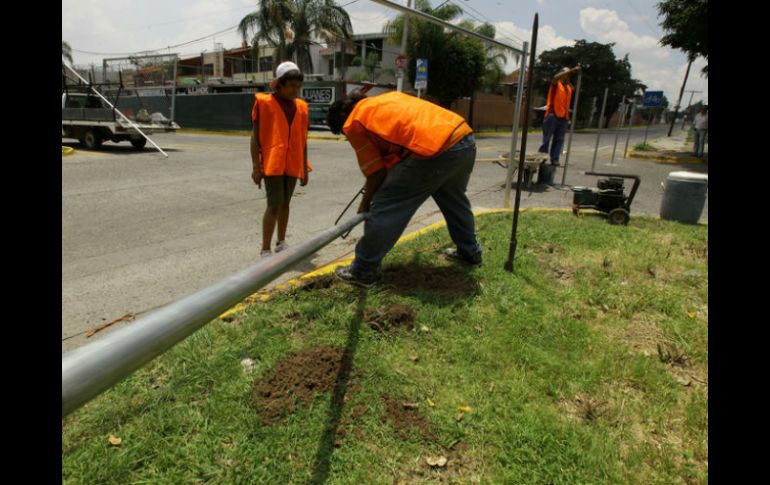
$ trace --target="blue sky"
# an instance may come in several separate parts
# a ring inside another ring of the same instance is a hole
[[[658,42],[662,34],[656,8],[657,0],[448,0],[461,6],[465,12],[464,19],[490,21],[498,28],[498,39],[519,46],[523,40],[529,41],[534,14],[539,12],[538,52],[572,44],[577,39],[604,43],[615,42],[614,52],[619,58],[628,53],[632,68],[632,76],[648,85],[650,90],[663,90],[672,104],[676,102],[687,65],[686,56],[680,51],[659,46]],[[101,64],[102,58],[177,45],[205,37],[201,40],[170,49],[183,55],[195,55],[205,50],[213,51],[215,42],[224,44],[226,48],[240,46],[240,37],[232,30],[213,36],[209,35],[235,26],[246,13],[255,9],[257,3],[252,0],[131,0],[62,0],[62,39],[72,45],[75,64]],[[385,21],[397,15],[394,11],[370,0],[357,0],[346,7],[351,17],[355,33],[379,32]],[[703,91],[693,95],[693,103],[702,100],[708,103],[708,81],[699,74],[706,60],[698,59],[693,66],[685,89]],[[686,105],[691,95],[686,92],[681,104]],[[354,0],[338,0],[338,4],[345,5]],[[508,70],[514,69],[514,63],[509,61]],[[431,0],[436,6],[444,0]],[[405,5],[407,0],[394,0]]]

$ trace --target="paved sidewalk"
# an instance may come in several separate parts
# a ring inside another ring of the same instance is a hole
[[[641,151],[630,148],[626,156],[633,158],[647,159],[656,161],[660,163],[708,163],[708,143],[707,141],[704,150],[704,158],[699,158],[693,155],[693,141],[687,141],[689,130],[681,130],[675,129],[670,137],[666,136],[652,140],[648,140],[647,144],[655,148],[653,151]]]

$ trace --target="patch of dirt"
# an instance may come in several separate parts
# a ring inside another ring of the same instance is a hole
[[[565,407],[569,418],[587,423],[591,423],[606,415],[608,411],[607,403],[600,400],[584,394],[577,394],[573,399],[563,402],[563,406]]]
[[[399,399],[393,398],[386,394],[381,397],[381,401],[385,407],[385,411],[382,417],[382,421],[390,424],[398,433],[398,437],[403,440],[408,439],[409,431],[415,427],[423,437],[436,439],[435,435],[430,429],[430,425],[425,416],[419,412],[419,408],[404,405],[407,401]]]
[[[374,309],[367,310],[364,315],[364,321],[374,330],[381,333],[385,333],[398,330],[402,328],[412,332],[414,329],[415,311],[408,305],[404,304],[393,304],[387,305]]]
[[[353,424],[359,422],[361,417],[365,415],[367,411],[367,408],[361,404],[360,404],[353,407],[341,420],[338,427],[334,445],[338,448],[342,445],[342,440],[349,435],[349,431]],[[355,427],[352,432],[355,438],[361,440],[364,436],[364,431],[359,427]]]
[[[320,345],[304,350],[290,353],[271,369],[256,380],[253,389],[251,403],[258,413],[262,424],[270,425],[282,422],[286,415],[292,413],[298,404],[308,404],[316,394],[332,391],[337,379],[345,352],[344,348],[325,345]]]
[[[436,447],[435,452],[424,453],[420,455],[413,467],[399,474],[394,483],[398,485],[435,484],[451,484],[464,485],[481,483],[481,474],[477,463],[469,456],[467,443],[458,442],[447,449],[440,445]],[[446,458],[446,463],[442,466],[432,466],[426,461],[429,457],[434,459],[440,457]]]
[[[394,292],[400,294],[408,294],[421,290],[430,292],[438,296],[449,298],[455,298],[475,295],[479,290],[478,284],[469,274],[469,268],[462,268],[455,265],[449,266],[436,266],[405,264],[397,264],[384,269],[384,276],[382,282]]]
[[[308,279],[299,286],[298,289],[307,291],[321,289],[327,289],[335,285],[337,281],[336,277],[332,274],[328,274],[310,278]]]

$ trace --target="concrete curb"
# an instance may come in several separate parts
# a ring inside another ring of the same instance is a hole
[[[74,148],[65,146],[62,146],[62,156],[65,156],[74,154],[75,151]]]
[[[242,131],[225,131],[209,130],[187,129],[179,129],[176,133],[185,134],[217,135],[230,136],[250,137],[252,132]],[[340,141],[344,141],[345,137],[341,136],[327,135],[308,135],[308,139],[319,140]]]

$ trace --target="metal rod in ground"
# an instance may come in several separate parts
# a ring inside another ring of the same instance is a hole
[[[614,161],[620,130],[622,130],[622,124],[625,113],[625,105],[621,104],[621,108],[619,111],[620,115],[620,119],[616,128],[617,129],[614,141],[613,149],[611,159],[609,165],[614,166]]]
[[[512,272],[517,243],[516,237],[518,221],[523,175],[526,150],[527,135],[529,124],[529,117],[534,76],[534,69],[537,40],[538,26],[538,14],[536,13],[534,18],[531,42],[531,49],[529,65],[531,73],[528,77],[527,82],[527,95],[525,116],[522,133],[522,141],[519,159],[519,163],[514,213],[509,251],[508,259],[504,265],[505,271]],[[511,162],[515,154],[511,153]]]
[[[605,110],[608,93],[608,88],[605,88],[604,96],[601,111],[599,116],[597,136],[596,141],[594,154],[591,169],[592,173],[594,171],[598,152],[599,144],[602,128],[603,119]]]
[[[517,143],[518,127],[520,117],[525,79],[526,66],[528,47],[529,43],[524,41],[523,46],[524,54],[521,56],[518,86],[514,113],[513,130],[510,151],[509,162],[506,176],[504,202],[503,207],[510,208],[510,195],[514,168],[515,148]]]
[[[570,126],[569,140],[568,140],[566,157],[562,176],[561,185],[564,186],[571,152],[571,148],[574,131],[574,127],[577,120],[578,104],[581,86],[582,74],[582,69],[578,74],[578,78],[575,93],[575,97]]]
[[[650,126],[655,115],[653,111],[649,108],[648,107],[649,112],[648,121],[645,131],[645,134],[643,144],[646,144],[647,139]]]
[[[633,103],[631,109],[631,113],[628,127],[627,138],[625,143],[625,147],[623,153],[623,158],[626,158],[627,155],[629,142],[633,125],[633,119],[635,112],[635,103]]]
[[[99,339],[62,356],[62,417],[66,416],[172,347],[244,299],[363,221],[366,214],[359,214],[340,225],[328,229],[312,239],[268,258],[217,283],[149,314],[130,325],[106,335]]]
[[[671,122],[667,136],[670,137],[676,120],[676,117],[680,108],[682,98],[688,77],[691,66],[693,60],[689,60],[688,64],[682,85],[680,91],[678,100],[675,106],[674,114],[673,114]]]

